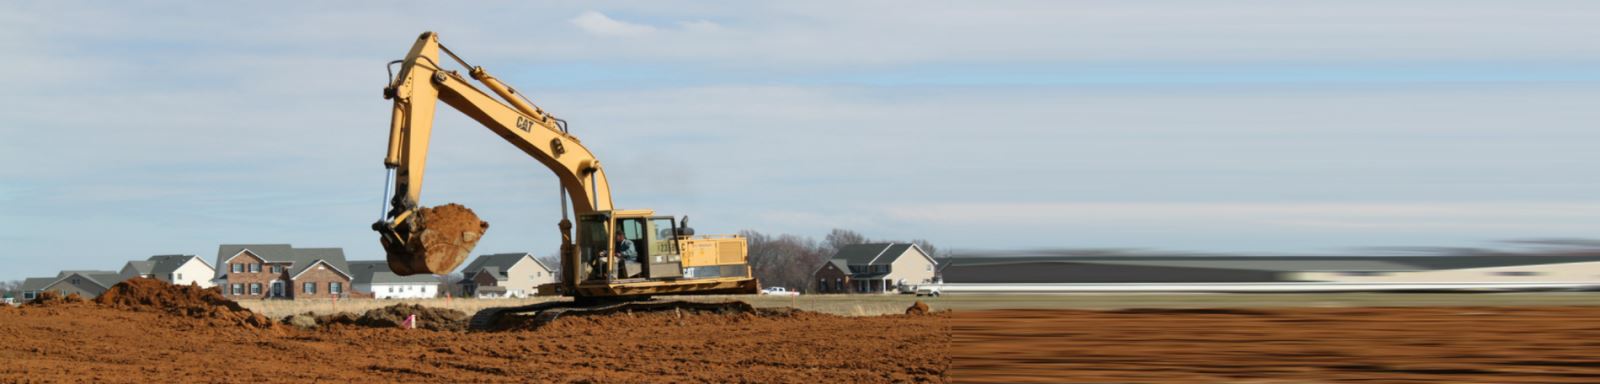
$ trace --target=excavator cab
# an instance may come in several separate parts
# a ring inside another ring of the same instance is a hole
[[[646,296],[655,294],[720,293],[749,293],[758,289],[747,264],[746,239],[736,235],[692,236],[692,230],[684,227],[673,216],[657,216],[648,210],[609,210],[578,214],[576,227],[575,242],[564,263],[564,284],[579,296],[606,297]],[[623,257],[618,250],[623,241],[633,250],[632,257]]]

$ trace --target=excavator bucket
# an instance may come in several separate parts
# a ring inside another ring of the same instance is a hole
[[[458,204],[448,204],[434,207],[418,209],[391,227],[378,228],[382,236],[380,240],[386,251],[388,264],[393,272],[403,276],[417,274],[448,274],[464,262],[488,228],[488,223],[481,220],[469,209]]]

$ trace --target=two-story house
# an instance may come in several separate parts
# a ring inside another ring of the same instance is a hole
[[[216,273],[215,269],[201,258],[193,255],[156,255],[144,260],[129,261],[120,271],[122,279],[141,277],[154,279],[177,285],[188,285],[193,284],[203,288],[209,288],[216,285],[212,280]]]
[[[815,290],[821,293],[893,293],[900,287],[911,287],[934,282],[937,262],[917,245],[908,243],[871,243],[845,246],[814,272]]]
[[[352,276],[342,248],[295,248],[288,244],[224,244],[219,247],[217,258],[217,282],[225,296],[234,299],[298,299],[348,297],[352,288]]]
[[[524,297],[536,295],[540,285],[557,282],[554,271],[528,253],[502,253],[479,256],[462,270],[464,279],[460,282],[464,295],[470,297]]]

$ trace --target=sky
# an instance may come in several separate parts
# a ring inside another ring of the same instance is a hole
[[[383,209],[384,157],[391,103],[381,97],[387,62],[403,57],[418,34],[431,30],[468,62],[485,67],[561,118],[606,165],[617,206],[689,217],[700,234],[755,231],[820,237],[832,228],[854,229],[876,239],[927,239],[945,249],[1123,248],[1271,254],[1338,254],[1369,246],[1481,246],[1528,238],[1593,238],[1600,227],[1600,178],[1595,177],[1600,129],[1600,2],[1576,1],[1186,1],[507,2],[0,2],[0,280],[51,275],[62,269],[119,269],[125,261],[157,254],[196,254],[211,260],[222,243],[289,243],[301,247],[343,247],[351,260],[383,258],[372,224]],[[464,116],[444,108],[436,120],[423,204],[463,203],[492,224],[477,252],[554,253],[560,214],[556,179],[542,166]]]

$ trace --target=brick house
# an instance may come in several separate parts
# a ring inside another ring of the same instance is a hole
[[[217,259],[217,283],[223,294],[232,299],[285,299],[348,298],[353,288],[351,271],[341,248],[295,248],[288,244],[224,244],[219,247]]]

